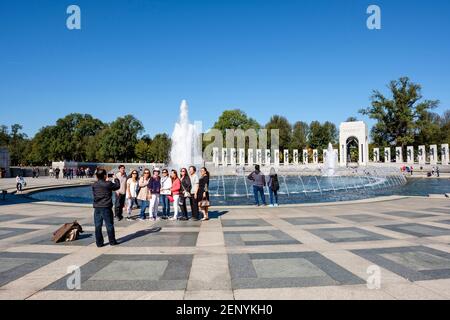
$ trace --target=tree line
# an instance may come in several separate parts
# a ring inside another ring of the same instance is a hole
[[[143,135],[144,129],[143,123],[131,115],[120,117],[111,123],[105,123],[87,114],[72,113],[56,121],[54,125],[44,127],[31,139],[22,132],[22,125],[16,124],[10,127],[0,126],[0,145],[9,147],[12,165],[38,165],[49,164],[53,161],[70,160],[82,162],[146,162],[167,163],[169,159],[171,140],[167,134],[158,134],[153,137]],[[359,110],[360,115],[376,120],[371,130],[371,146],[387,147],[392,146],[424,145],[450,143],[450,110],[445,111],[442,116],[432,111],[440,105],[439,100],[425,99],[422,95],[422,87],[405,77],[389,82],[386,94],[378,90],[374,90],[370,98],[370,106]],[[261,124],[241,110],[225,110],[212,127],[221,130],[225,136],[225,129],[278,129],[280,134],[279,139],[280,150],[287,149],[326,149],[330,142],[337,148],[339,131],[334,123],[314,121],[310,123],[299,121],[292,123],[284,116],[274,114],[266,124]],[[346,121],[358,121],[357,117],[350,117]]]
[[[0,126],[0,145],[7,146],[10,152],[11,165],[49,165],[53,161],[102,162],[167,162],[170,149],[171,141],[167,134],[158,134],[152,138],[147,135],[142,135],[144,128],[143,123],[131,115],[120,117],[110,123],[105,123],[88,114],[72,113],[56,121],[54,125],[44,127],[39,130],[33,138],[27,137],[22,131],[22,126],[18,124],[12,125],[10,129],[6,126]]]

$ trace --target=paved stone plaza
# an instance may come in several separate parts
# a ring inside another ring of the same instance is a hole
[[[394,197],[353,203],[267,208],[213,208],[212,220],[203,223],[191,221],[121,222],[116,224],[117,238],[123,243],[116,247],[96,248],[93,234],[92,209],[73,205],[67,206],[32,201],[16,196],[8,196],[7,201],[0,201],[0,299],[435,299],[450,299],[450,200],[443,199]],[[83,225],[85,232],[77,242],[54,244],[50,240],[53,231],[60,225],[76,219]],[[381,271],[381,289],[367,289],[368,267],[377,265]],[[80,266],[80,290],[67,289],[68,268],[72,266]]]

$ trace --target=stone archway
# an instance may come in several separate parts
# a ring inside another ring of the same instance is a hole
[[[348,162],[349,151],[348,146],[348,142],[354,141],[358,141],[358,165],[367,165],[369,161],[368,152],[368,128],[366,124],[360,120],[356,122],[345,122],[340,125],[340,140],[340,166],[346,166]]]
[[[353,136],[352,136],[347,139],[346,143],[347,153],[347,163],[359,163],[359,142],[357,138]]]

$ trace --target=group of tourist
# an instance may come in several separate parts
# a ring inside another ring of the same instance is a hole
[[[103,246],[103,237],[101,229],[105,220],[109,240],[112,245],[117,244],[114,233],[114,216],[119,222],[124,218],[122,213],[127,212],[127,220],[133,220],[132,211],[135,204],[139,202],[140,213],[137,219],[138,221],[166,219],[173,220],[184,220],[205,221],[209,220],[209,171],[204,167],[200,169],[200,177],[198,176],[196,167],[182,168],[179,173],[175,170],[161,169],[144,169],[141,178],[138,171],[134,169],[128,176],[124,165],[120,165],[118,173],[108,175],[104,169],[96,169],[97,182],[93,184],[94,216],[96,239],[97,246]],[[114,214],[113,211],[112,192],[115,192]],[[187,206],[189,202],[191,217],[189,217]],[[159,206],[161,202],[162,212],[159,216]],[[171,217],[171,206],[174,210]],[[146,212],[148,207],[148,218]]]

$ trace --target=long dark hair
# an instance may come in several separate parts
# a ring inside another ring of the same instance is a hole
[[[206,167],[202,167],[201,170],[204,170],[206,174],[207,177],[210,177],[210,174]]]
[[[186,168],[181,168],[180,173],[180,177],[183,177],[182,172],[184,171],[186,173],[185,176],[189,175],[188,174],[188,172]]]
[[[177,171],[173,169],[172,171],[171,169],[171,173],[175,175],[175,178],[172,178],[171,176],[172,182],[176,180],[177,178],[178,180],[178,172]]]

